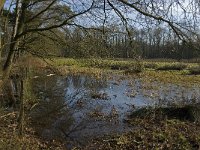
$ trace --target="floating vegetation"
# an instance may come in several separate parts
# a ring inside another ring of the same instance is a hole
[[[133,89],[130,93],[128,92],[126,92],[126,95],[129,97],[133,98],[137,95],[137,91],[136,93]]]
[[[97,93],[95,92],[91,94],[91,98],[94,99],[107,100],[109,100],[109,97],[107,93]]]
[[[98,118],[98,119],[106,117],[105,116],[105,114],[98,109],[96,108],[95,110],[90,112],[89,115],[90,117],[94,118]]]
[[[119,115],[117,109],[118,108],[115,108],[114,104],[111,110],[110,115],[112,117],[118,116]]]

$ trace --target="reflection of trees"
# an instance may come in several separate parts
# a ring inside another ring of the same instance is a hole
[[[92,92],[97,92],[107,87],[107,83],[105,77],[98,79],[92,76],[78,74],[73,76],[72,74],[67,76],[66,80],[55,76],[49,77],[43,77],[35,79],[32,81],[33,90],[39,100],[38,104],[32,109],[30,115],[33,125],[39,133],[41,133],[49,138],[62,137],[66,138],[66,136],[70,136],[71,133],[82,129],[86,125],[85,120],[76,120],[77,114],[76,107],[77,101],[81,98],[86,94],[86,96]],[[67,91],[71,89],[71,92]],[[68,95],[66,97],[66,91]]]
[[[83,75],[79,74],[77,75],[69,75],[67,78],[67,87],[73,87],[74,89],[78,89],[83,88],[88,91],[99,91],[107,87],[107,81],[105,77],[101,78],[98,78],[98,79],[92,76],[87,75]]]
[[[33,80],[32,82],[33,90],[39,100],[38,104],[32,109],[30,114],[31,120],[34,125],[34,126],[38,132],[42,133],[44,129],[51,129],[54,131],[49,131],[57,134],[62,131],[59,130],[64,127],[63,126],[67,127],[64,129],[66,129],[72,124],[73,120],[69,114],[69,109],[68,111],[67,106],[64,95],[65,84],[57,77],[51,77],[45,78],[47,77],[41,78],[43,77]],[[54,136],[56,135],[51,135]]]

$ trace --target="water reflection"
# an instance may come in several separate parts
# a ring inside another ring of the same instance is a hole
[[[61,138],[70,139],[75,144],[84,144],[92,138],[93,138],[107,134],[118,133],[128,131],[130,128],[123,120],[129,112],[138,107],[161,105],[170,105],[174,103],[181,104],[199,100],[200,89],[197,87],[188,88],[176,85],[168,84],[163,85],[160,83],[152,83],[152,85],[148,85],[142,82],[142,79],[135,77],[128,78],[127,76],[113,75],[105,75],[100,78],[96,78],[88,75],[75,74],[71,74],[66,77],[57,77],[57,76],[34,79],[33,84],[35,92],[40,100],[40,103],[32,110],[31,115],[33,122],[45,138]]]
[[[39,133],[44,137],[51,140],[52,139],[57,139],[64,138],[65,136],[63,131],[70,126],[73,121],[73,120],[67,107],[68,106],[65,99],[65,89],[66,85],[62,78],[57,77],[53,76],[55,77],[43,77],[35,79],[32,81],[33,87],[33,91],[39,99],[39,103],[33,108],[30,114],[32,121],[33,125],[38,132]]]

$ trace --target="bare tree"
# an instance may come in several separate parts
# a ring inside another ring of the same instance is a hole
[[[76,13],[69,13],[69,11],[64,11],[67,9],[63,9],[60,13],[56,12],[59,11],[58,7],[54,7],[59,5],[62,1],[63,7],[65,2],[66,1],[52,0],[48,1],[44,0],[40,1],[22,0],[17,0],[15,6],[15,22],[10,43],[9,50],[3,69],[4,73],[3,78],[7,78],[10,72],[15,55],[18,50],[19,45],[21,40],[26,36],[31,33],[33,33],[47,31],[65,26],[70,23],[75,18],[79,16],[84,14],[92,9],[93,5],[92,1],[90,7],[84,10],[80,11]],[[33,10],[34,12],[37,8],[39,10],[35,12],[30,16],[27,14]],[[30,24],[35,22],[37,20],[41,20],[33,26],[29,26]]]

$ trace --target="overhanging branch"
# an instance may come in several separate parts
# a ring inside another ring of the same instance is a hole
[[[77,17],[86,13],[92,9],[94,4],[94,1],[93,1],[91,6],[86,10],[79,13],[73,15],[69,17],[65,20],[59,24],[46,27],[39,28],[29,29],[26,30],[20,34],[16,36],[16,40],[17,39],[29,33],[34,32],[46,31],[49,30],[61,27],[68,24],[71,19],[72,21],[72,19]]]
[[[166,19],[161,16],[157,16],[144,11],[141,9],[137,7],[133,4],[132,4],[125,0],[117,0],[120,2],[134,9],[138,12],[143,15],[154,19],[160,21],[167,23],[172,29],[179,38],[179,39],[184,40],[186,39],[184,38],[189,38],[184,34],[183,33],[178,27],[177,27],[172,23],[174,22],[170,22],[172,21]]]

